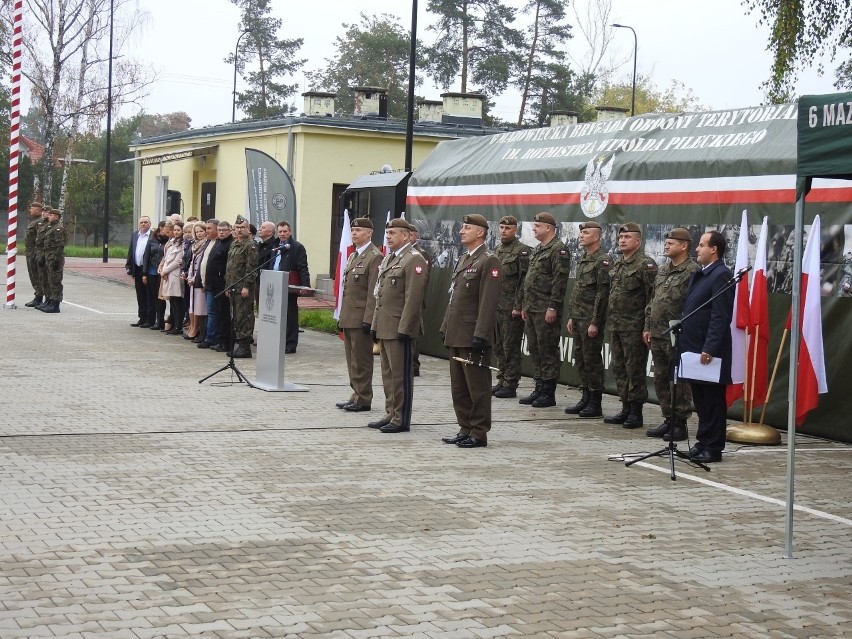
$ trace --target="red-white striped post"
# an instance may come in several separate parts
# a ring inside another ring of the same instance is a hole
[[[7,253],[6,285],[7,291],[6,308],[16,308],[15,303],[17,240],[18,186],[20,107],[22,40],[22,26],[23,0],[14,0],[13,26],[12,75],[11,107],[9,166],[9,199]]]

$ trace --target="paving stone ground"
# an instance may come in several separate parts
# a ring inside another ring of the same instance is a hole
[[[341,343],[334,337],[304,332],[297,355],[288,358],[288,380],[309,386],[309,393],[266,393],[233,383],[225,372],[200,385],[197,381],[226,362],[223,355],[197,349],[182,339],[128,326],[134,319],[134,291],[70,263],[61,315],[48,315],[22,307],[32,292],[19,270],[18,308],[0,310],[4,343],[0,381],[0,638],[49,637],[88,639],[327,637],[344,639],[398,637],[432,639],[510,637],[616,638],[852,637],[852,516],[850,512],[852,447],[799,436],[797,444],[796,503],[811,510],[795,514],[794,559],[784,559],[784,505],[786,464],[786,449],[732,446],[710,473],[678,462],[678,481],[669,480],[665,458],[627,468],[609,456],[657,448],[660,442],[619,428],[566,416],[561,409],[578,394],[561,387],[558,408],[533,411],[510,400],[494,400],[495,423],[487,449],[463,450],[440,444],[441,436],[455,433],[445,361],[427,357],[415,386],[414,426],[410,434],[382,435],[364,425],[380,413],[343,414],[333,403],[348,396]],[[252,379],[255,360],[239,360],[239,366]],[[384,404],[377,370],[375,407]]]

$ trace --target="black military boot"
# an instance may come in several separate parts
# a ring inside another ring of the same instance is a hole
[[[587,388],[583,387],[581,389],[582,394],[580,400],[573,406],[564,408],[564,412],[567,414],[579,414],[588,405],[589,399],[589,392]]]
[[[237,358],[251,358],[252,356],[250,346],[246,343],[240,343],[235,347],[231,356],[236,359]]]
[[[531,394],[527,396],[520,399],[518,404],[530,405],[539,397],[542,392],[542,380],[539,378],[535,378],[535,387]]]
[[[43,312],[52,304],[52,300],[48,299],[45,299],[43,303],[38,306],[35,306],[36,310],[43,311]]]
[[[497,384],[493,385],[491,388],[491,394],[494,395],[502,388],[503,388],[502,380],[498,380]]]
[[[614,415],[610,416],[604,418],[604,423],[611,424],[623,424],[627,418],[629,414],[630,410],[629,403],[622,401],[622,408],[620,412]]]
[[[628,416],[622,425],[623,428],[628,429],[633,429],[643,427],[643,417],[642,412],[643,402],[637,401],[629,401],[629,412]]]
[[[44,301],[43,295],[35,295],[33,299],[29,302],[24,305],[26,307],[37,307],[41,305]]]
[[[657,427],[651,428],[646,431],[646,436],[651,437],[663,437],[664,434],[668,433],[670,426],[670,417],[665,417],[664,421]]]
[[[515,387],[505,386],[505,385],[492,394],[496,398],[513,398],[517,395]]]
[[[602,390],[596,391],[589,391],[589,399],[587,405],[582,409],[578,415],[581,418],[599,418],[603,416],[601,404],[602,400]]]
[[[662,435],[663,441],[668,441],[672,440],[677,441],[682,441],[686,440],[688,436],[686,420],[681,417],[674,417],[674,425],[670,435],[668,430]]]
[[[59,300],[52,300],[46,307],[42,308],[43,312],[48,313],[60,313],[60,309],[59,307],[60,303]]]
[[[542,393],[532,402],[531,407],[540,408],[556,406],[555,392],[557,384],[557,380],[554,379],[550,380],[542,380]]]

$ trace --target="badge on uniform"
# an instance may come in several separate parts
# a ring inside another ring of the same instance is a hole
[[[499,269],[495,269],[497,268],[491,270],[491,274],[492,278],[496,278],[495,279],[499,277]]]
[[[657,267],[656,263],[652,261],[646,264],[646,268],[649,270],[656,269]]]
[[[354,281],[357,282],[359,281],[360,277],[360,275],[359,274],[355,274],[354,277]]]
[[[396,286],[397,279],[395,278],[397,277],[393,277],[392,279],[391,277],[391,286]]]
[[[416,274],[421,274],[423,270],[423,267],[418,265],[414,268]]]

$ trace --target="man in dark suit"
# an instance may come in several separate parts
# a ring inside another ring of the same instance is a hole
[[[138,223],[138,231],[133,232],[127,256],[125,267],[127,274],[133,277],[138,309],[138,320],[130,326],[145,328],[150,327],[149,319],[154,310],[148,308],[148,298],[147,287],[143,280],[145,273],[143,267],[143,258],[147,242],[153,239],[150,229],[151,225],[149,216],[141,216]]]
[[[696,443],[689,452],[691,459],[703,463],[720,462],[725,443],[726,427],[726,385],[731,383],[731,355],[732,349],[730,329],[735,291],[731,285],[732,274],[721,259],[725,254],[726,240],[717,230],[702,234],[697,249],[697,261],[702,268],[691,275],[682,313],[683,318],[700,308],[727,286],[726,290],[709,304],[684,322],[680,338],[680,352],[699,354],[701,365],[710,365],[716,358],[721,359],[721,370],[718,382],[691,380],[681,373],[690,382],[693,401],[699,420]]]
[[[233,240],[231,226],[227,221],[220,221],[217,227],[218,241],[208,250],[210,251],[206,264],[206,274],[204,280],[205,292],[213,296],[217,319],[214,334],[208,334],[200,346],[206,346],[218,352],[227,352],[231,331],[230,303],[228,297],[221,294],[225,288],[225,281],[228,253]]]
[[[293,238],[290,223],[286,221],[280,221],[277,226],[278,242],[274,249],[278,249],[275,258],[265,268],[270,270],[289,271],[289,285],[310,287],[310,278],[307,255],[304,246]],[[298,311],[298,298],[300,294],[307,294],[299,291],[290,289],[288,293],[288,299],[285,354],[295,353],[298,345],[299,328]]]
[[[501,293],[502,268],[500,260],[486,248],[484,243],[488,232],[488,222],[481,214],[465,215],[460,234],[461,243],[468,250],[459,260],[452,277],[450,297],[440,332],[450,354],[450,376],[453,405],[459,426],[458,435],[443,438],[444,443],[457,445],[462,448],[487,447],[487,435],[491,427],[491,376],[490,365],[495,334],[497,307]],[[471,360],[474,364],[464,364],[454,358]]]

